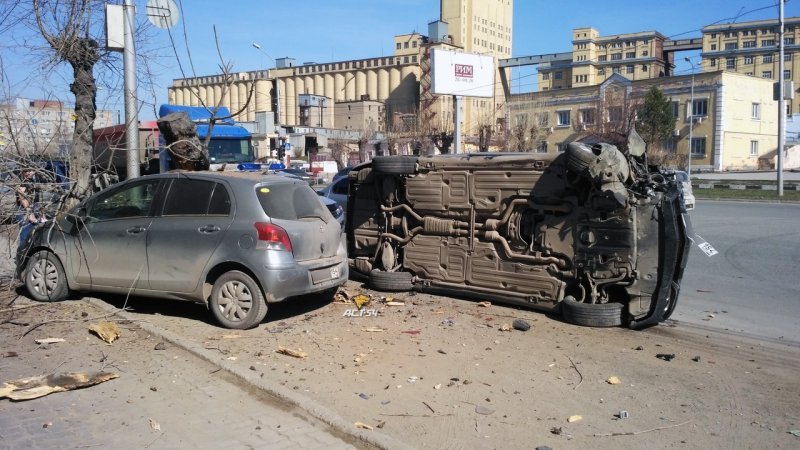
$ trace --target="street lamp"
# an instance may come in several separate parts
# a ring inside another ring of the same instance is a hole
[[[274,61],[274,58],[273,58],[263,50],[261,46],[258,43],[254,42],[253,41],[252,46],[260,52],[268,57],[269,59]]]
[[[687,175],[691,181],[691,162],[692,154],[693,134],[694,112],[694,86],[695,66],[693,62],[686,56],[685,61],[691,65],[692,69],[691,80],[690,96],[689,119],[690,123],[689,136],[687,164]]]

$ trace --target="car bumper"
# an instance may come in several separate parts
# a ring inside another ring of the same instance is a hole
[[[275,268],[265,267],[261,277],[262,286],[264,286],[267,299],[270,303],[279,302],[290,297],[321,292],[341,285],[348,279],[349,273],[347,258],[338,256],[320,260],[316,260],[311,263],[298,263],[288,268]]]

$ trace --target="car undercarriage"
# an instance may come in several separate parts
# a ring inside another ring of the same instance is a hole
[[[680,185],[671,172],[647,165],[644,152],[623,152],[613,145],[572,143],[560,154],[504,153],[377,157],[351,171],[347,223],[349,257],[354,271],[368,276],[373,288],[390,291],[414,289],[451,292],[546,310],[560,309],[566,320],[580,325],[645,327],[666,320],[674,310],[690,243],[687,233],[688,222]]]

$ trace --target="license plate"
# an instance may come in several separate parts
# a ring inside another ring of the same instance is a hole
[[[698,246],[706,255],[710,257],[715,255],[719,253],[712,245],[707,242],[704,242],[698,245]]]
[[[331,278],[338,278],[340,275],[340,270],[338,266],[336,267],[334,267],[330,269]]]

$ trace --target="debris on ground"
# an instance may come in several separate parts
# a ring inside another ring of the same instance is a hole
[[[621,383],[620,379],[614,375],[606,380],[608,384],[615,385],[617,385]]]
[[[582,420],[584,418],[580,415],[572,415],[566,420],[570,423],[572,423],[577,422]]]
[[[163,341],[161,341],[154,346],[154,350],[160,351],[165,350],[166,350],[167,346],[166,345]]]
[[[405,306],[405,302],[395,301],[387,301],[385,304],[388,306]]]
[[[656,355],[656,358],[661,359],[668,362],[675,358],[675,354],[671,354],[661,353]]]
[[[297,358],[305,358],[309,355],[307,353],[302,351],[298,351],[282,347],[278,347],[276,351],[277,353],[286,355],[291,356]]]
[[[149,419],[149,423],[152,430],[157,431],[161,431],[161,428],[159,423],[153,419],[151,419],[153,418]]]
[[[528,331],[531,327],[531,325],[526,321],[522,319],[515,319],[512,324],[513,328],[522,331]]]
[[[793,435],[797,437],[800,437],[800,429],[796,430],[792,430],[788,431],[788,433]]]
[[[475,406],[475,412],[478,414],[485,415],[489,415],[494,414],[495,410],[486,406],[479,404]]]
[[[62,392],[92,386],[119,377],[117,373],[104,372],[100,372],[92,374],[71,372],[67,373],[37,376],[12,380],[5,382],[0,385],[0,398],[6,397],[15,401],[35,399],[56,392]]]
[[[441,322],[442,325],[451,326],[455,325],[455,320],[452,318],[447,318]]]
[[[551,434],[558,435],[562,435],[563,431],[562,427],[551,427],[550,432]]]
[[[359,310],[366,304],[369,303],[372,299],[369,295],[361,294],[359,294],[352,298],[353,302]]]
[[[625,419],[629,418],[629,412],[625,410],[620,410],[617,415],[617,418],[623,420],[621,419]]]
[[[376,327],[371,327],[367,328],[361,330],[363,331],[368,332],[382,332],[386,331],[385,329]]]
[[[116,324],[112,322],[98,322],[90,325],[88,329],[99,337],[104,341],[109,344],[111,344],[121,336],[121,332]]]
[[[512,329],[510,325],[506,323],[504,323],[500,326],[499,330],[502,331],[511,331],[511,329]]]
[[[696,362],[700,362],[701,361],[701,357],[700,356],[696,356],[692,358],[692,361]]]
[[[401,333],[405,334],[416,335],[420,334],[421,330],[403,330],[405,331],[401,331]]]
[[[487,308],[491,306],[492,304],[491,302],[487,301],[482,301],[478,303],[478,304],[479,307],[483,307]]]
[[[44,338],[42,339],[35,339],[35,343],[39,345],[50,344],[54,343],[65,342],[65,339],[61,338]]]
[[[357,428],[369,430],[373,430],[373,427],[367,424],[360,422],[355,422],[355,427]]]

